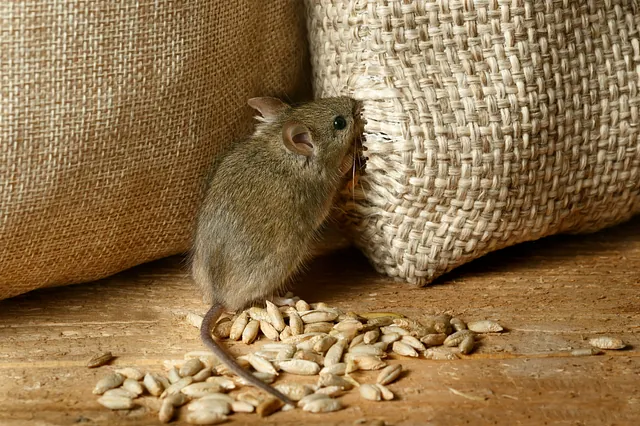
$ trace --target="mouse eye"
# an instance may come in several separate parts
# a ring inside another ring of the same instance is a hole
[[[337,116],[334,118],[333,125],[334,129],[338,130],[342,130],[343,129],[347,126],[347,122],[345,118],[342,116]]]

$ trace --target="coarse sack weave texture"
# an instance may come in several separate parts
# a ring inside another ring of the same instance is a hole
[[[364,100],[367,166],[360,190],[344,201],[354,239],[380,271],[422,286],[445,272],[496,249],[557,233],[591,232],[625,220],[640,210],[640,143],[639,138],[640,12],[637,0],[538,0],[338,1],[306,0],[315,96],[329,96],[338,91]]]
[[[265,95],[311,97],[311,83],[302,3],[292,0],[272,2],[191,0],[176,2],[148,0],[46,0],[0,2],[0,299],[41,287],[94,280],[143,262],[185,251],[191,240],[192,223],[203,190],[203,179],[214,156],[239,137],[248,133],[254,124],[252,111],[246,104],[248,97]]]

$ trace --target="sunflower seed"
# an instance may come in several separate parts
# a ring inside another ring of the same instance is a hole
[[[193,382],[193,378],[188,376],[181,379],[175,383],[172,384],[162,393],[161,398],[165,398],[166,396],[174,394],[180,392],[184,388]],[[190,396],[189,394],[186,395]]]
[[[302,334],[304,331],[304,324],[298,313],[292,310],[289,313],[289,324],[291,328],[291,334],[294,336]]]
[[[443,344],[447,337],[447,335],[445,334],[428,334],[420,339],[420,340],[424,345],[428,347],[433,346],[438,346]]]
[[[475,342],[474,336],[472,335],[468,335],[463,338],[463,339],[458,346],[459,349],[462,354],[468,354],[472,352],[474,348]]]
[[[193,326],[199,329],[201,328],[202,320],[203,322],[203,317],[194,313],[191,312],[187,313],[186,318],[187,322]]]
[[[278,361],[277,364],[281,370],[291,374],[304,375],[315,375],[320,371],[320,366],[316,363],[312,361],[303,360],[297,359],[286,361]]]
[[[342,341],[338,341],[333,345],[329,349],[325,355],[324,364],[325,366],[329,367],[334,365],[340,363],[346,345]]]
[[[307,385],[295,383],[285,383],[274,386],[275,388],[287,396],[294,401],[299,401],[308,395],[312,394],[313,390]]]
[[[167,400],[164,400],[159,411],[158,416],[160,422],[165,423],[169,423],[175,415],[175,408],[173,404]]]
[[[394,395],[386,386],[378,384],[374,385],[379,389],[383,400],[388,401],[388,400],[392,400],[394,399]]]
[[[357,356],[352,359],[355,365],[357,370],[370,371],[382,369],[386,366],[386,363],[376,356],[366,355],[361,356]],[[347,373],[349,372],[347,367]]]
[[[353,347],[348,350],[349,353],[356,355],[362,355],[381,356],[385,355],[385,351],[377,347],[370,345],[361,344]]]
[[[280,333],[279,338],[281,340],[287,339],[288,337],[292,336],[292,334],[291,329],[289,325],[286,325],[282,332]]]
[[[393,318],[389,316],[385,316],[381,317],[368,319],[367,324],[368,325],[377,327],[388,326],[392,324],[393,324]]]
[[[234,401],[231,405],[231,410],[236,413],[251,413],[255,411],[255,407],[251,404],[247,402],[243,401]]]
[[[595,348],[584,348],[580,349],[576,349],[571,351],[570,354],[573,356],[585,356],[600,355],[604,353],[602,350]]]
[[[273,326],[278,332],[282,332],[285,327],[285,323],[282,314],[279,310],[276,305],[271,302],[267,300],[266,303],[266,310],[270,318],[270,321]]]
[[[352,319],[346,319],[334,325],[334,329],[338,330],[339,331],[350,331],[354,330],[356,331],[360,330],[364,327],[362,323],[360,321]]]
[[[311,310],[311,308],[309,304],[305,301],[304,300],[300,300],[295,303],[295,307],[297,311],[307,311]]]
[[[305,341],[298,343],[296,346],[298,350],[304,350],[311,351],[315,345],[317,343],[323,339],[323,338],[327,335],[323,333],[315,336]]]
[[[214,393],[219,393],[223,390],[219,385],[215,383],[205,382],[200,382],[198,383],[194,383],[183,387],[180,392],[192,398],[200,398],[207,395]]]
[[[369,384],[364,384],[359,387],[360,396],[365,399],[373,401],[379,401],[382,399],[381,391],[377,386]]]
[[[392,350],[395,353],[402,356],[413,357],[418,357],[419,355],[417,351],[412,347],[407,344],[400,341],[398,341],[393,343]]]
[[[326,333],[314,332],[312,333],[305,333],[298,335],[293,335],[283,342],[289,344],[298,345],[301,343],[311,339],[317,336],[322,336],[326,335]],[[317,340],[313,342],[315,343]]]
[[[165,398],[164,401],[167,402],[171,403],[174,407],[179,407],[183,405],[187,402],[189,401],[189,397],[182,393],[178,393],[176,394],[170,395]]]
[[[375,329],[369,331],[364,334],[364,336],[363,340],[365,344],[371,344],[377,342],[378,338],[380,337],[380,333],[379,329]]]
[[[95,355],[87,362],[87,367],[90,368],[94,368],[102,366],[107,364],[114,358],[111,352],[106,352]]]
[[[313,349],[314,351],[319,353],[323,353],[329,350],[337,341],[335,337],[327,335],[314,344]]]
[[[216,372],[218,375],[231,376],[236,375],[224,364],[220,364],[220,365],[216,367]],[[246,359],[239,357],[236,359],[236,363],[240,366],[245,369],[251,366],[249,363]]]
[[[104,377],[97,382],[95,387],[92,393],[99,395],[110,389],[115,388],[121,385],[124,381],[124,376],[117,373],[113,373]]]
[[[390,325],[392,326],[388,326],[380,327],[380,331],[381,331],[383,335],[390,334],[397,334],[401,336],[408,335],[411,333],[403,328],[396,325]]]
[[[426,349],[423,343],[420,342],[416,337],[412,336],[402,336],[401,342],[402,342],[410,346],[418,351],[423,351]]]
[[[128,379],[125,379],[122,385],[123,388],[137,396],[141,395],[144,391],[144,390],[141,384],[136,380],[130,378],[126,378]]]
[[[154,376],[161,384],[163,388],[164,389],[168,388],[171,384],[167,378],[161,375],[154,375]]]
[[[324,364],[324,357],[321,355],[311,351],[307,351],[301,350],[294,355],[293,359],[298,359],[312,361],[316,363],[321,366],[325,365]]]
[[[276,375],[268,373],[258,372],[253,372],[252,374],[261,381],[265,383],[269,384],[273,383],[276,379]],[[239,377],[235,380],[240,384],[246,386],[252,386],[253,384],[245,380],[244,378]]]
[[[339,331],[334,329],[328,334],[330,335],[337,338],[338,340],[342,340],[346,342],[350,342],[359,334],[359,330],[358,330],[354,328],[352,329]]]
[[[126,389],[122,388],[113,388],[115,389],[110,389],[104,392],[102,396],[109,397],[122,397],[132,399],[138,396],[134,393]]]
[[[278,374],[276,369],[270,362],[263,358],[255,354],[247,354],[246,359],[255,370],[259,372],[269,373],[274,375]]]
[[[177,368],[176,367],[172,367],[167,373],[168,379],[171,384],[175,383],[181,379],[181,377]]]
[[[274,341],[278,341],[279,339],[279,334],[277,330],[275,329],[273,325],[266,321],[261,321],[259,322],[260,326],[260,329],[265,336],[269,339]]]
[[[119,396],[101,396],[97,401],[103,406],[112,410],[119,410],[130,409],[134,407],[134,401],[130,398]]]
[[[134,380],[142,380],[144,376],[144,374],[139,370],[135,368],[127,367],[119,369],[115,369],[115,373],[119,374],[125,377],[126,378],[130,378]]]
[[[319,374],[333,374],[342,376],[346,374],[346,363],[337,363],[330,366],[326,366],[320,370]]]
[[[205,367],[212,368],[222,363],[218,359],[212,352],[208,351],[192,351],[184,354],[184,360],[187,361],[191,359],[197,358],[202,362]]]
[[[238,401],[241,401],[246,402],[256,407],[263,401],[263,397],[257,394],[254,391],[250,390],[248,391],[240,392],[237,396]]]
[[[332,412],[337,411],[343,408],[342,404],[339,400],[325,397],[312,400],[303,405],[303,410],[308,412],[315,413],[321,413]]]
[[[467,329],[467,326],[460,318],[454,317],[452,319],[451,317],[450,323],[456,331]]]
[[[229,337],[230,332],[232,324],[232,323],[228,318],[225,320],[223,320],[216,324],[214,328],[214,330],[213,335],[220,339],[225,339]]]
[[[202,397],[197,400],[198,401],[215,400],[220,400],[227,403],[228,405],[232,404],[235,400],[232,396],[222,393],[213,393]]]
[[[193,411],[189,412],[186,418],[187,423],[191,424],[202,425],[213,425],[222,423],[227,421],[228,417],[222,414],[217,413],[212,411]]]
[[[260,322],[252,319],[248,323],[242,333],[242,342],[248,345],[252,343],[257,337],[260,325]]]
[[[602,336],[594,338],[589,340],[589,344],[594,347],[601,349],[616,350],[622,349],[626,347],[626,344],[620,339],[607,336]]]
[[[425,358],[435,360],[455,360],[460,358],[456,354],[442,347],[432,347],[434,348],[429,348],[423,353]]]
[[[359,334],[353,338],[350,342],[349,344],[349,348],[351,348],[360,345],[364,343],[364,334]]]
[[[389,334],[384,334],[380,337],[380,341],[383,342],[390,344],[401,339],[402,337],[404,337],[397,333],[387,333]]]
[[[468,329],[474,332],[478,333],[482,333],[499,332],[503,331],[503,327],[495,321],[488,320],[479,321],[473,322],[467,324]]]
[[[276,359],[278,353],[279,352],[275,351],[259,350],[261,351],[254,352],[254,354],[269,361],[272,361]]]
[[[232,390],[236,388],[234,381],[228,378],[222,377],[211,377],[206,380],[206,383],[210,383],[214,384],[218,386],[223,390],[227,391]]]
[[[212,375],[212,369],[209,367],[205,367],[207,368],[204,368],[200,371],[197,374],[193,375],[193,381],[196,382],[202,382],[204,381]]]
[[[469,336],[473,337],[475,334],[473,331],[465,329],[465,330],[458,331],[450,335],[444,340],[443,344],[448,347],[453,347],[457,346],[462,342],[465,337]]]
[[[377,376],[376,383],[382,385],[386,385],[391,383],[397,379],[400,375],[402,371],[402,366],[399,364],[393,364],[395,365],[390,365],[384,368]]]
[[[284,403],[277,398],[269,397],[259,405],[256,407],[256,411],[260,417],[266,417],[281,409],[283,407]]]
[[[335,312],[319,311],[312,311],[307,313],[300,315],[303,322],[307,324],[322,322],[331,322],[335,320],[338,316]]]
[[[297,405],[302,408],[309,402],[321,399],[328,399],[330,398],[326,395],[313,393],[313,394],[308,395],[299,400]]]
[[[270,322],[271,320],[270,316],[266,310],[266,309],[261,308],[257,307],[251,307],[247,312],[251,319],[258,321]]]
[[[330,332],[333,328],[333,323],[323,322],[316,322],[318,323],[313,323],[305,325],[304,328],[304,333],[318,332],[322,333],[326,333]]]
[[[159,396],[162,394],[164,387],[162,383],[158,380],[157,376],[147,373],[144,377],[143,383],[144,385],[151,395],[155,396]]]
[[[344,390],[349,390],[353,388],[353,383],[340,376],[332,374],[320,374],[318,381],[318,386],[323,387],[336,386],[340,387]]]
[[[390,344],[387,342],[376,342],[378,343],[374,343],[372,346],[379,349],[383,351],[383,353],[387,352],[388,349]]]
[[[244,311],[234,320],[230,330],[229,338],[235,341],[239,340],[242,336],[243,332],[249,321],[248,312]]]
[[[349,374],[358,370],[359,369],[357,365],[354,361],[353,359],[350,359],[346,361],[345,374]]]
[[[339,386],[327,386],[329,387],[324,387],[317,390],[315,393],[320,394],[326,395],[330,397],[334,397],[339,396],[347,392],[345,390],[343,387]]]
[[[229,414],[231,410],[230,404],[227,400],[220,398],[214,397],[212,398],[208,397],[198,399],[191,402],[187,405],[187,410],[192,412],[203,411],[207,411],[225,415]]]

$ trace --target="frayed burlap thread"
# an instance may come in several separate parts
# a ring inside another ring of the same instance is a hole
[[[319,98],[340,92],[364,100],[366,125],[367,168],[358,190],[343,200],[353,238],[380,272],[423,286],[449,270],[497,249],[558,233],[590,232],[624,221],[640,211],[640,91],[640,7],[636,0],[508,0],[368,1],[306,0],[315,92]]]
[[[193,222],[209,164],[230,143],[249,132],[254,122],[245,100],[253,96],[273,95],[305,98],[311,96],[303,5],[297,2],[215,1],[193,0],[174,2],[147,0],[125,1],[44,0],[26,1],[0,1],[0,299],[41,287],[82,282],[103,277],[138,264],[188,249]]]

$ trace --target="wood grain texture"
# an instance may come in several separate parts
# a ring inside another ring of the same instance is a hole
[[[427,313],[450,312],[466,320],[497,319],[509,330],[507,334],[483,336],[476,353],[457,361],[401,360],[407,371],[403,379],[391,385],[399,400],[379,403],[361,401],[355,392],[343,397],[347,410],[321,416],[296,411],[272,415],[263,424],[352,425],[357,419],[383,419],[390,425],[428,425],[475,424],[632,425],[640,423],[640,219],[630,223],[592,235],[552,238],[515,247],[489,255],[446,276],[428,288],[416,288],[376,275],[359,254],[349,250],[316,260],[296,282],[294,292],[309,301],[322,301],[353,311],[391,310],[416,318]],[[143,397],[140,407],[130,412],[110,412],[99,405],[91,391],[97,379],[115,366],[137,366],[146,370],[162,371],[164,359],[181,359],[186,351],[202,349],[197,330],[182,318],[189,311],[203,313],[206,308],[192,286],[181,258],[170,258],[136,268],[95,283],[39,291],[0,302],[0,425],[157,425],[155,400]],[[567,357],[566,350],[589,346],[585,340],[601,333],[621,337],[630,345],[629,349],[592,357]],[[109,366],[89,370],[84,364],[93,354],[109,350],[118,358]],[[256,423],[256,415],[233,415],[234,424]],[[362,382],[373,381],[376,373],[358,373],[354,376]],[[237,354],[247,349],[239,343],[230,347]],[[311,381],[283,376],[282,380]]]

